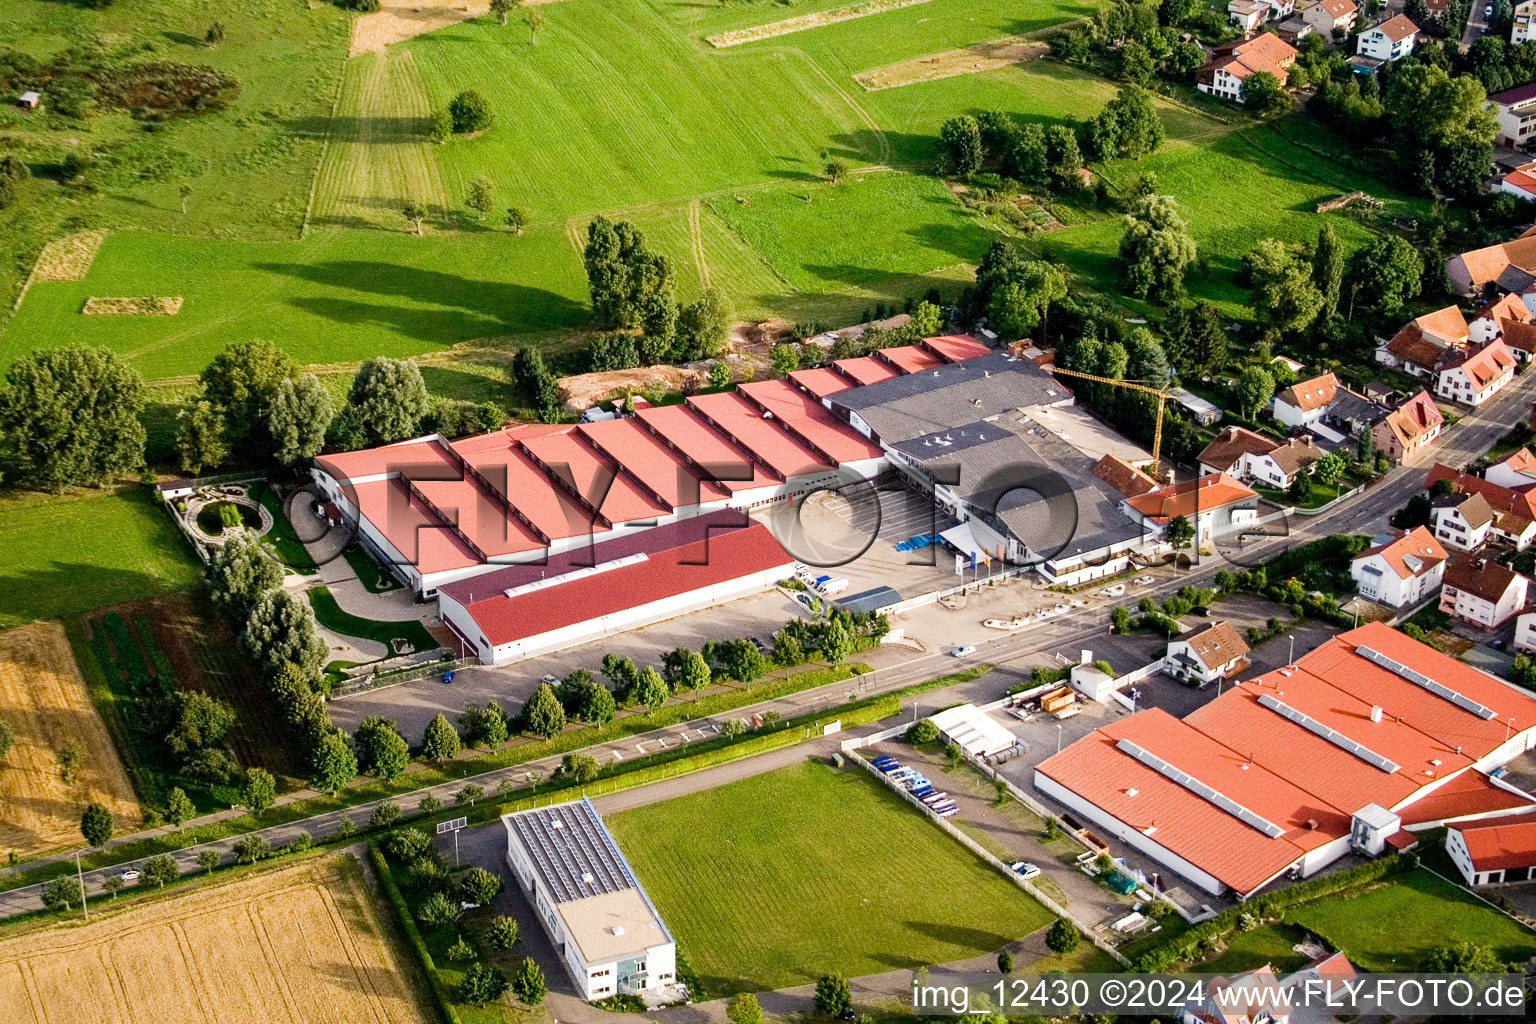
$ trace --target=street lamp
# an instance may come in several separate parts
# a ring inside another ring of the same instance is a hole
[[[1057,753],[1061,753],[1062,741],[1062,729],[1063,727],[1061,723],[1056,723],[1057,735]]]
[[[89,915],[86,890],[83,880],[83,873],[81,869],[80,856],[80,851],[76,850],[75,856],[77,871],[77,881],[82,902],[82,907],[85,922],[89,923]]]

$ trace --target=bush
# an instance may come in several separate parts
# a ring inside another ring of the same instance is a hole
[[[1058,954],[1070,953],[1077,948],[1081,940],[1081,934],[1076,925],[1064,918],[1058,918],[1048,929],[1046,937],[1046,944],[1049,949]]]
[[[456,962],[465,962],[475,959],[476,955],[475,949],[461,937],[456,943],[448,948],[445,953],[448,960]]]
[[[482,1006],[499,998],[508,989],[508,980],[505,974],[498,968],[480,961],[471,966],[466,973],[460,987],[460,998],[471,1005]]]
[[[462,900],[477,906],[484,906],[490,903],[502,890],[504,884],[498,876],[484,868],[476,866],[471,868],[459,882],[458,891]]]
[[[504,951],[512,949],[519,940],[519,928],[516,919],[504,916],[498,916],[493,918],[483,934],[482,939],[489,948],[496,951]]]
[[[939,731],[937,727],[930,719],[925,718],[911,724],[906,731],[906,738],[910,744],[919,746],[933,743],[938,739]]]
[[[818,1012],[831,1017],[839,1017],[852,1010],[851,985],[842,975],[833,973],[822,976],[816,981],[814,1003]]]
[[[485,131],[494,125],[495,116],[487,100],[475,90],[464,90],[452,99],[448,108],[455,133],[463,134]]]
[[[401,807],[392,800],[383,800],[375,809],[370,818],[370,826],[377,828],[387,828],[398,823],[402,815]]]
[[[440,928],[456,923],[461,914],[459,907],[445,895],[439,892],[429,896],[421,902],[416,911],[416,917],[423,924],[429,927]]]

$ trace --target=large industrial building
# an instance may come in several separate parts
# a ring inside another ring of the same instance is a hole
[[[1533,798],[1488,774],[1536,744],[1536,698],[1379,623],[1338,634],[1291,665],[1233,687],[1181,720],[1160,709],[1145,710],[1102,727],[1036,766],[1036,788],[1078,817],[1147,855],[1210,893],[1248,896],[1279,878],[1309,876],[1353,850],[1372,855],[1413,842],[1412,830],[1533,810]]]
[[[598,638],[768,588],[793,571],[794,561],[749,514],[792,503],[820,489],[895,474],[937,502],[943,539],[969,566],[999,561],[1036,566],[1052,583],[1073,584],[1127,569],[1136,553],[1158,548],[1160,528],[1127,511],[1124,486],[1096,468],[1108,463],[1125,468],[1137,492],[1156,483],[1139,472],[1152,458],[1076,405],[1072,391],[1032,360],[992,350],[967,335],[934,338],[813,369],[598,422],[563,425],[526,424],[454,442],[437,434],[316,460],[312,475],[333,516],[355,524],[359,541],[422,599],[435,599],[463,654],[494,665]],[[708,534],[712,551],[706,561],[699,554]]]
[[[557,951],[579,994],[589,1001],[621,994],[656,994],[664,999],[676,985],[676,950],[674,941],[594,807],[584,799],[505,815],[501,818],[507,831],[507,861]]]

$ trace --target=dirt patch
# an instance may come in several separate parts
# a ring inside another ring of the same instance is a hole
[[[386,46],[485,15],[489,10],[489,0],[458,0],[448,3],[436,3],[420,0],[382,0],[380,10],[359,16],[353,20],[348,56],[383,50]],[[534,6],[558,0],[523,0],[524,6]]]
[[[925,3],[930,0],[869,0],[864,3],[806,14],[760,25],[726,32],[707,37],[707,41],[716,48],[724,48],[798,32],[829,24],[845,21]]]
[[[0,943],[0,1019],[15,1021],[111,1020],[124,1024],[170,1021],[369,1021],[378,1024],[415,1024],[433,1019],[413,993],[414,974],[365,887],[355,862],[331,857],[108,915],[86,926],[60,926]]]
[[[1011,36],[1004,38],[905,61],[857,73],[853,76],[866,90],[875,91],[916,83],[993,70],[1010,65],[1036,59],[1049,50],[1048,44],[1021,36]]]
[[[626,388],[636,396],[655,387],[669,393],[696,389],[705,383],[705,376],[675,366],[655,365],[622,370],[576,375],[559,379],[557,384],[566,409],[577,412],[583,411],[603,401],[619,397]]]
[[[129,779],[103,723],[93,705],[62,625],[56,622],[39,622],[0,632],[0,717],[16,730],[16,742],[0,764],[0,853],[12,849],[23,855],[57,844],[80,841],[78,827],[81,812],[89,802],[102,802],[113,812],[119,827],[137,825],[142,816]],[[86,759],[73,785],[66,785],[60,776],[56,752],[72,742],[86,752]],[[0,1013],[0,1019],[28,1019],[12,1017]]]
[[[83,315],[113,315],[168,316],[177,314],[184,302],[181,296],[159,296],[157,297],[89,297],[82,308]]]
[[[74,233],[48,242],[39,255],[33,270],[33,281],[81,281],[90,268],[105,236],[105,231],[94,230]]]

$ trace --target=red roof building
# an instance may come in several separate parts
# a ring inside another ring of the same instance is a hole
[[[1445,844],[1448,855],[1470,886],[1524,882],[1536,878],[1536,814],[1451,827],[1447,830]]]
[[[1381,624],[1372,623],[1333,637],[1292,664],[1233,687],[1180,721],[1158,708],[1113,721],[1036,766],[1035,786],[1096,828],[1128,843],[1209,891],[1250,894],[1289,872],[1310,876],[1349,851],[1355,819],[1367,820],[1384,841],[1402,828],[1534,807],[1531,799],[1483,774],[1536,743],[1536,698]]]

